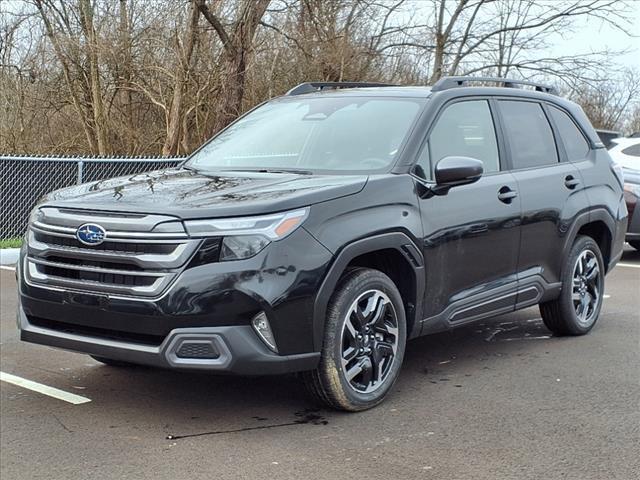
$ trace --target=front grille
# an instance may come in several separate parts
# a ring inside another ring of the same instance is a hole
[[[90,247],[92,251],[106,251],[117,252],[125,254],[140,254],[144,253],[148,254],[152,253],[159,254],[169,254],[175,250],[175,244],[149,243],[143,244],[136,241],[130,243],[105,241],[102,244]],[[72,238],[47,234],[33,229],[35,240],[49,245],[67,248],[78,248],[82,249],[87,247],[79,242],[74,236]]]
[[[163,293],[185,266],[202,241],[189,238],[182,228],[182,224],[173,217],[157,215],[136,215],[98,212],[60,209],[51,207],[43,207],[38,221],[31,225],[28,234],[28,250],[26,270],[28,280],[33,283],[84,291],[130,296],[154,297]],[[93,246],[87,246],[78,241],[75,236],[76,229],[87,222],[101,225],[106,231],[104,243]],[[154,228],[161,223],[171,223],[174,233],[154,232]]]
[[[96,267],[106,269],[113,269],[124,270],[143,271],[144,269],[136,265],[123,263],[119,263],[107,261],[97,261],[80,258],[58,257],[53,255],[46,258],[52,262],[64,263],[70,265],[89,267]]]
[[[46,275],[53,277],[65,278],[82,281],[116,285],[131,286],[151,286],[154,282],[156,278],[148,276],[144,277],[133,275],[128,272],[122,274],[118,273],[107,273],[99,271],[76,270],[72,270],[61,267],[49,265],[39,265],[39,271]]]

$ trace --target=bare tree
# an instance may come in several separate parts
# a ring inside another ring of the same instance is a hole
[[[581,106],[591,121],[595,128],[611,130],[623,130],[627,128],[634,132],[632,108],[635,104],[635,115],[638,113],[638,102],[640,102],[640,72],[628,69],[621,78],[613,80],[606,79],[588,84],[581,82],[577,84],[571,89],[567,89],[566,95]],[[630,127],[626,126],[626,113],[630,119]]]
[[[185,92],[185,88],[191,66],[193,53],[198,35],[198,21],[200,16],[196,4],[191,4],[187,26],[183,39],[181,40],[176,36],[178,55],[178,64],[174,76],[173,94],[170,106],[167,112],[167,135],[162,150],[162,155],[174,155],[177,153],[180,140],[181,129],[185,113],[183,110],[183,100]]]
[[[89,73],[88,78],[88,87],[90,91],[91,99],[91,108],[93,116],[95,135],[97,142],[98,152],[101,156],[111,152],[107,137],[107,126],[103,101],[99,68],[100,63],[99,54],[99,48],[94,23],[94,8],[90,0],[79,0],[79,5],[80,21],[85,38],[86,58],[87,56]]]
[[[194,0],[199,10],[218,35],[223,46],[223,53],[219,63],[224,79],[221,85],[222,100],[219,107],[219,114],[213,126],[213,132],[221,129],[238,116],[242,108],[242,101],[244,96],[248,57],[251,53],[256,30],[271,0],[244,0],[240,3],[238,16],[231,28],[225,27],[218,16],[209,8],[205,0]]]
[[[433,0],[432,9],[425,9],[426,27],[417,24],[416,29],[414,47],[428,52],[432,57],[430,84],[444,75],[467,74],[487,72],[499,75],[515,70],[525,73],[555,73],[564,76],[580,63],[581,55],[567,55],[556,58],[544,58],[549,38],[560,39],[559,34],[568,30],[579,19],[596,19],[618,29],[630,31],[631,25],[626,15],[628,2],[617,0],[556,0],[552,2],[541,0]],[[598,55],[591,53],[589,58],[595,65]],[[603,56],[611,52],[602,51]]]
[[[0,151],[20,153],[157,154],[172,155],[188,153],[247,109],[306,80],[380,81],[404,84],[429,84],[444,75],[461,74],[509,76],[542,80],[558,85],[569,96],[577,100],[598,126],[630,126],[638,100],[637,71],[632,79],[616,65],[616,52],[607,51],[549,54],[551,47],[586,21],[629,31],[628,0],[182,0],[178,1],[90,0],[31,0],[0,2]]]
[[[35,4],[41,17],[47,35],[50,41],[56,56],[61,66],[65,82],[72,102],[77,114],[81,119],[81,123],[92,154],[98,154],[102,153],[99,148],[94,122],[95,118],[91,110],[91,105],[84,101],[90,94],[90,88],[87,76],[82,63],[77,54],[77,33],[73,31],[72,20],[64,3],[57,6],[53,1],[41,0],[35,0]],[[64,43],[67,43],[68,51],[64,47]]]

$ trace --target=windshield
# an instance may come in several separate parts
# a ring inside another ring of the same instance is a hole
[[[272,170],[310,170],[365,171],[387,169],[393,162],[397,152],[425,100],[410,98],[378,98],[354,96],[276,100],[261,106],[236,122],[196,152],[187,165],[196,168],[208,169],[249,170],[259,169]]]

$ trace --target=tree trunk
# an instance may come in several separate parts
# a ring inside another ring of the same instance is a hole
[[[90,0],[80,0],[80,8],[81,20],[85,37],[87,42],[87,55],[89,62],[89,76],[94,124],[98,146],[98,154],[103,155],[110,153],[110,148],[107,135],[107,128],[102,95],[99,71],[99,62],[97,38],[93,22],[93,8]]]
[[[433,84],[443,76],[444,52],[444,48],[445,42],[444,38],[441,33],[436,34],[436,39],[434,53],[434,58],[433,71],[430,80],[430,84]]]
[[[434,61],[432,74],[430,80],[431,85],[441,78],[444,59],[444,47],[446,39],[444,33],[445,0],[440,0],[440,6],[436,8],[437,19],[435,37]]]
[[[180,63],[175,74],[173,94],[167,118],[167,135],[162,150],[163,156],[169,156],[176,155],[180,141],[183,112],[183,104],[184,92],[194,48],[196,42],[198,29],[199,12],[196,5],[192,3],[190,8],[189,21],[183,44],[178,40],[179,59]]]
[[[131,82],[133,77],[132,68],[132,57],[131,30],[128,17],[127,0],[120,0],[119,7],[119,25],[121,60],[121,74],[118,80],[120,91],[120,98],[124,118],[125,130],[123,133],[125,151],[132,155],[136,150],[134,131],[135,133],[135,127],[133,115],[133,97],[131,87]]]
[[[224,52],[221,59],[224,75],[222,81],[221,95],[218,113],[212,127],[212,133],[215,133],[223,128],[236,118],[241,112],[245,89],[247,59],[251,52],[256,31],[263,16],[271,0],[244,0],[240,8],[240,13],[232,35],[228,34],[217,17],[208,9],[205,0],[194,0],[198,7],[207,20],[214,28],[218,34],[223,44]]]
[[[53,28],[52,24],[44,10],[43,4],[41,0],[36,0],[36,5],[44,24],[47,35],[51,41],[55,53],[62,67],[64,78],[72,100],[72,103],[80,119],[83,130],[92,154],[98,154],[98,143],[96,138],[95,131],[92,127],[92,121],[89,117],[89,112],[83,105],[71,73],[70,63],[61,46],[58,38]]]

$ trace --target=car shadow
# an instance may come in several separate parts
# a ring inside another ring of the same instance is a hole
[[[180,372],[142,367],[120,368],[85,363],[83,371],[78,373],[78,380],[93,401],[85,407],[87,411],[109,409],[111,422],[117,425],[136,425],[154,430],[157,436],[170,440],[178,440],[187,437],[202,437],[242,431],[310,424],[325,425],[345,421],[345,414],[329,410],[316,404],[305,392],[301,381],[297,375],[250,377],[227,376],[196,372]],[[453,331],[419,338],[408,342],[403,369],[393,395],[379,409],[387,410],[403,403],[415,401],[411,396],[416,389],[438,388],[433,384],[447,381],[453,376],[476,375],[483,368],[480,362],[510,355],[521,355],[533,352],[539,342],[563,341],[551,336],[540,320],[537,309],[528,309],[459,328]],[[378,409],[360,414],[367,417]],[[441,372],[446,366],[447,376]]]

